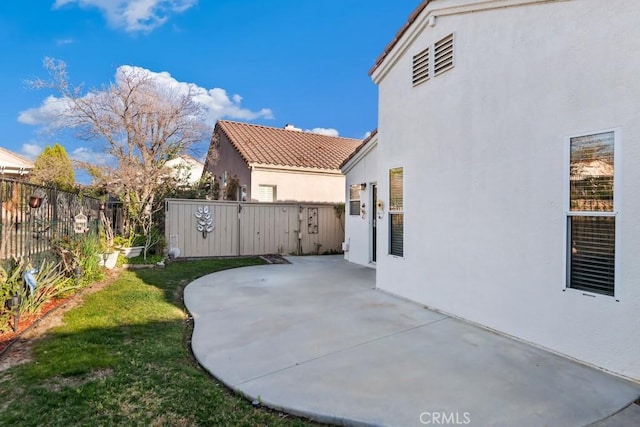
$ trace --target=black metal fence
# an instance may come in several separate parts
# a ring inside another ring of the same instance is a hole
[[[65,236],[70,236],[80,232],[97,231],[99,226],[100,200],[64,191],[49,187],[45,187],[14,180],[0,178],[1,221],[0,226],[0,261],[13,257],[32,257],[37,258],[50,250],[52,240]]]

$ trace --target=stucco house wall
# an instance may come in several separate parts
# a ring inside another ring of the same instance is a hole
[[[190,184],[198,183],[201,178],[204,168],[204,164],[196,159],[188,155],[181,155],[171,160],[166,163],[166,166],[174,169],[174,176]]]
[[[254,167],[251,173],[251,194],[255,195],[254,199],[257,199],[260,185],[276,186],[276,201],[309,201],[327,203],[344,203],[344,193],[345,177],[340,174],[323,171],[303,170],[294,170],[290,168],[283,170],[266,166],[264,167]]]
[[[354,263],[367,266],[373,266],[372,252],[373,246],[372,222],[377,220],[377,212],[372,192],[373,184],[377,184],[379,179],[377,165],[377,136],[365,146],[361,155],[357,155],[343,167],[346,179],[345,209],[345,240],[346,246],[344,254],[345,260]],[[360,191],[360,204],[365,204],[363,214],[352,215],[349,208],[350,196],[350,186],[362,184],[366,184],[365,188]]]
[[[0,178],[17,179],[25,179],[34,167],[34,162],[4,148],[0,147]]]
[[[361,142],[357,139],[331,136],[302,131],[291,125],[280,128],[223,120],[218,120],[215,127],[205,165],[206,170],[221,178],[227,170],[230,178],[237,176],[241,187],[247,186],[245,196],[247,201],[291,201],[325,203],[344,203],[344,176],[341,172],[339,166]]]
[[[251,171],[249,167],[237,151],[230,142],[224,133],[220,132],[218,146],[218,158],[217,162],[207,162],[205,167],[207,171],[214,175],[218,178],[221,188],[221,195],[223,194],[222,179],[225,171],[228,171],[230,177],[237,176],[239,181],[239,185],[247,185],[247,200],[251,200],[251,189],[252,185],[251,178]]]
[[[388,256],[388,214],[379,224],[378,287],[442,311],[478,323],[629,378],[640,380],[640,264],[636,258],[640,250],[640,64],[640,2],[624,0],[516,1],[431,1],[371,76],[379,86],[379,130],[378,165],[380,198],[388,202],[388,170],[397,167],[404,167],[404,257]],[[614,298],[566,288],[568,160],[567,137],[616,129],[616,289]],[[449,34],[454,34],[455,67],[413,88],[412,84],[412,56]]]

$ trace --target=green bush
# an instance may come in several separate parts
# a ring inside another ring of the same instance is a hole
[[[5,280],[0,285],[0,294],[3,304],[0,314],[0,332],[6,332],[11,328],[10,320],[13,314],[6,302],[12,295],[19,295],[21,299],[19,314],[36,314],[42,309],[43,305],[52,299],[67,294],[79,286],[70,278],[66,277],[61,269],[61,263],[49,262],[44,259],[34,275],[37,285],[33,294],[25,282],[24,277],[26,272],[33,269],[32,265],[24,259],[14,259],[9,267],[11,273],[0,274]]]
[[[68,295],[74,290],[82,286],[72,278],[66,277],[60,268],[60,263],[56,263],[44,261],[40,264],[36,278],[37,286],[33,294],[23,286],[23,296],[20,308],[21,313],[37,314],[42,309],[43,305],[52,299]],[[23,271],[30,268],[28,264]]]
[[[33,269],[33,265],[25,259],[13,259],[6,265],[6,269],[0,268],[0,333],[8,331],[11,327],[11,321],[13,314],[7,302],[13,295],[21,296],[20,314],[37,314],[46,303],[52,299],[66,296],[78,289],[104,277],[103,269],[99,265],[100,260],[97,255],[100,247],[98,236],[94,233],[66,236],[52,241],[52,252],[56,257],[54,261],[43,259],[37,268],[38,272],[33,275],[37,285],[33,294],[25,283],[25,273]]]
[[[13,313],[8,305],[11,296],[16,295],[20,295],[21,286],[23,282],[22,275],[22,270],[18,268],[13,268],[14,266],[10,264],[10,274],[4,268],[0,267],[0,302],[2,305],[0,308],[0,333],[7,332],[11,327],[10,320],[13,315]]]
[[[57,258],[60,263],[60,269],[66,278],[78,279],[78,273],[80,273],[80,283],[84,285],[103,278],[103,273],[99,263],[100,261],[97,255],[100,250],[100,246],[99,237],[94,233],[71,236],[67,236],[57,239],[52,242],[52,249]]]

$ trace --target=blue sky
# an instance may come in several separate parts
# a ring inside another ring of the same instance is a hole
[[[281,127],[288,123],[300,128],[360,139],[377,126],[377,88],[367,74],[377,58],[421,0],[28,0],[2,0],[0,4],[0,49],[3,59],[0,105],[1,146],[32,159],[46,146],[60,141],[72,158],[85,160],[100,159],[101,144],[43,132],[42,109],[50,92],[28,88],[24,80],[47,76],[41,64],[46,56],[66,62],[71,81],[98,88],[113,81],[117,67],[125,65],[140,67],[155,73],[168,73],[173,79],[206,89],[211,130],[217,118]],[[208,141],[203,141],[197,154],[204,158]]]

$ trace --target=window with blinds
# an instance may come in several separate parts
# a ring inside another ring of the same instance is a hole
[[[567,247],[568,258],[567,287],[604,295],[615,296],[615,237],[616,215],[614,203],[614,163],[615,131],[601,133],[569,138],[570,151],[569,168],[569,211],[567,217],[568,242]]]
[[[350,194],[349,195],[349,215],[360,215],[360,184],[354,184],[349,187]]]
[[[396,256],[402,257],[404,253],[403,247],[404,242],[403,238],[404,230],[403,188],[403,167],[390,169],[389,174],[389,219],[390,223],[389,254]]]
[[[258,190],[258,202],[276,202],[276,186],[272,185],[259,185]]]

